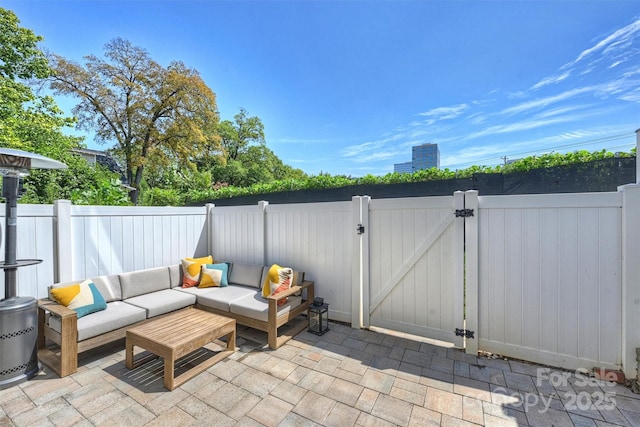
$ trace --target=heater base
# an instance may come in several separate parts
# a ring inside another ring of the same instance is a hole
[[[27,380],[38,374],[41,368],[37,358],[37,299],[29,297],[13,297],[0,301],[0,389],[5,389]]]

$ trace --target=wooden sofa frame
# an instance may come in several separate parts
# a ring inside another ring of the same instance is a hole
[[[139,325],[163,317],[170,313],[165,314],[148,319],[78,342],[77,337],[77,315],[75,311],[48,299],[39,299],[38,304],[38,334],[37,343],[39,360],[49,367],[61,377],[67,376],[76,372],[78,367],[78,354],[125,337],[127,329],[135,325]],[[271,349],[276,349],[302,331],[306,326],[306,322],[301,322],[285,334],[278,336],[278,328],[284,325],[299,315],[307,311],[310,302],[314,297],[314,281],[305,281],[298,285],[292,287],[288,290],[267,298],[269,306],[268,318],[266,322],[224,311],[218,310],[198,304],[194,307],[227,317],[236,319],[237,323],[266,332],[268,336],[268,344]],[[303,291],[307,290],[307,299],[289,312],[277,317],[277,302],[283,298]],[[48,326],[46,320],[47,312],[61,318],[61,334]],[[58,345],[59,349],[53,350],[47,347],[46,342],[47,338]]]
[[[167,313],[134,323],[85,340],[81,342],[77,342],[77,312],[46,298],[38,300],[38,336],[37,340],[38,352],[38,359],[55,371],[58,376],[63,377],[77,372],[78,362],[78,354],[118,340],[126,337],[126,330],[136,325],[140,325],[165,316],[172,313]],[[46,324],[47,312],[61,318],[61,333],[57,332]],[[47,339],[61,347],[55,351],[48,347],[46,343]],[[183,308],[193,307],[193,305]]]
[[[299,285],[293,286],[288,290],[266,298],[269,305],[267,321],[259,320],[242,315],[209,307],[196,303],[195,307],[199,309],[207,311],[227,317],[236,319],[236,323],[249,327],[266,332],[268,335],[268,344],[271,349],[276,349],[302,331],[307,326],[307,322],[301,322],[285,333],[278,335],[278,329],[302,313],[307,312],[310,302],[312,302],[314,297],[314,282],[305,280]],[[307,293],[306,300],[302,300],[300,305],[292,309],[287,313],[277,316],[277,302],[282,299],[302,292],[305,289]]]

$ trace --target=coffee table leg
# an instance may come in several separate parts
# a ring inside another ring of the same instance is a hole
[[[235,328],[228,334],[227,341],[227,350],[235,351],[236,337],[236,330]]]
[[[164,358],[164,387],[172,391],[175,387],[174,374],[174,361],[170,358]]]
[[[129,369],[133,369],[133,351],[134,345],[129,341],[131,340],[126,340],[126,367]]]

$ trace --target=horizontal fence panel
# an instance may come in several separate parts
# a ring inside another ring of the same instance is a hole
[[[107,216],[111,217],[118,216],[124,216],[133,217],[140,216],[144,217],[163,216],[187,216],[194,215],[199,216],[205,213],[204,207],[156,207],[134,206],[96,206],[72,205],[71,216],[81,216],[85,217],[92,216]]]
[[[18,204],[17,210],[16,239],[16,256],[17,260],[26,259],[41,259],[42,263],[17,269],[17,296],[40,298],[47,296],[46,287],[53,282],[55,265],[54,256],[53,234],[54,230],[53,219],[53,205],[32,205]],[[0,204],[0,226],[2,230],[0,242],[0,257],[3,262],[5,258],[5,238],[6,204]],[[4,272],[0,270],[0,299],[5,298],[5,277]]]
[[[324,298],[325,302],[329,303],[330,317],[335,320],[351,322],[352,296],[351,282],[352,270],[352,240],[356,231],[352,223],[352,202],[329,202],[320,203],[277,205],[269,205],[266,210],[265,232],[266,236],[266,264],[275,263],[305,272],[307,279],[315,281],[315,295]]]
[[[168,265],[178,264],[182,258],[205,255],[207,251],[206,219],[205,208],[139,207],[71,206],[72,276],[74,280]]]
[[[622,207],[622,195],[620,192],[610,193],[602,193],[581,193],[577,194],[573,193],[553,194],[519,195],[482,196],[479,200],[479,208],[489,207],[493,209],[504,208],[502,209],[545,208],[569,208],[592,207]]]
[[[621,282],[622,254],[621,234],[622,198],[616,193],[602,193],[600,198],[593,194],[580,194],[479,197],[479,343],[481,349],[536,362],[569,368],[601,366],[619,368],[621,363],[621,335],[622,319]]]
[[[210,212],[211,253],[216,261],[223,261],[242,262],[254,264],[263,264],[262,249],[264,238],[261,224],[264,215],[259,205],[249,206],[215,207]]]
[[[407,198],[385,199],[372,199],[373,204],[371,208],[378,211],[385,210],[397,210],[401,205],[402,208],[411,210],[416,209],[450,209],[453,207],[452,202],[452,196],[435,196],[433,197],[421,197]]]

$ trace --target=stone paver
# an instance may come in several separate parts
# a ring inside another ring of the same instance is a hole
[[[293,407],[291,404],[272,396],[266,396],[263,400],[254,407],[247,415],[262,424],[269,427],[275,427],[283,420]]]
[[[398,425],[407,425],[411,416],[412,408],[412,404],[393,397],[382,394],[380,395],[375,404],[371,413],[372,415]]]
[[[304,332],[274,352],[266,347],[266,334],[246,328],[239,329],[236,353],[172,391],[163,388],[162,360],[156,360],[130,371],[124,365],[122,343],[82,354],[77,374],[60,379],[47,368],[33,380],[0,391],[0,426],[43,425],[67,426],[167,426],[171,425],[276,426],[520,426],[593,427],[640,426],[640,396],[623,386],[590,379],[579,373],[570,373],[520,361],[466,354],[458,349],[438,345],[431,340],[351,328],[341,324],[332,324],[330,332],[320,337]],[[609,400],[601,401],[605,392]]]
[[[322,396],[310,391],[304,396],[298,404],[294,407],[293,412],[317,423],[322,424],[337,403],[336,401],[324,396]]]

